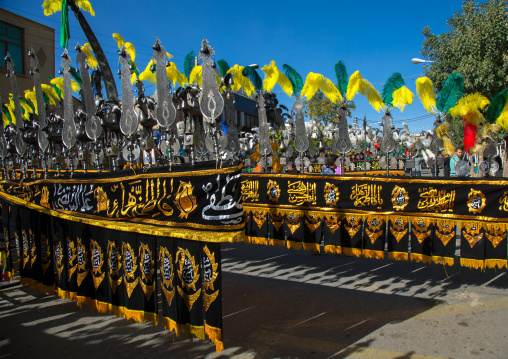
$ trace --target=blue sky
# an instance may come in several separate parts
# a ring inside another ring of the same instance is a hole
[[[206,37],[216,53],[215,60],[225,59],[230,66],[238,64],[243,66],[256,63],[261,67],[274,60],[279,68],[284,64],[288,64],[297,70],[304,80],[309,72],[321,73],[336,83],[334,67],[339,60],[345,62],[349,75],[357,70],[381,92],[384,83],[393,72],[400,72],[405,79],[406,86],[415,94],[413,104],[405,108],[403,114],[396,108],[392,113],[396,127],[402,127],[401,122],[406,121],[413,133],[431,129],[434,119],[424,109],[416,95],[415,81],[423,73],[423,66],[410,63],[413,57],[421,57],[420,52],[424,38],[421,31],[427,24],[436,35],[448,31],[446,21],[452,14],[461,10],[462,0],[390,1],[328,1],[306,2],[290,1],[254,2],[232,1],[106,1],[90,0],[95,12],[95,18],[85,12],[86,17],[103,48],[114,73],[118,70],[118,59],[116,43],[111,36],[114,32],[120,33],[125,40],[134,44],[137,52],[136,61],[142,71],[153,54],[152,46],[158,36],[165,50],[175,56],[172,60],[183,74],[183,58],[192,50],[198,54],[202,39]],[[45,18],[41,6],[44,0],[0,0],[0,7],[56,29],[56,52],[58,68],[62,50],[59,46],[60,12]],[[381,120],[382,114],[376,112],[360,94],[355,97],[357,109],[352,115],[362,119],[366,114],[368,123],[376,123]],[[74,16],[70,11],[71,37],[68,48],[87,42]],[[282,104],[291,109],[294,102],[277,85],[274,90]],[[154,86],[147,87],[147,94],[153,92]],[[265,78],[263,72],[258,70],[260,77]]]

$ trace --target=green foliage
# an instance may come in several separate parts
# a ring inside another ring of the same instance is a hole
[[[331,102],[322,92],[323,91],[319,91],[309,100],[305,100],[305,115],[310,116],[314,120],[321,123],[325,126],[330,123],[337,123],[339,118],[339,112],[340,106]],[[350,110],[356,109],[355,103],[351,101],[346,104],[346,108]],[[350,113],[348,117],[351,117]]]
[[[449,75],[456,71],[462,74],[464,78],[464,95],[478,92],[490,99],[496,94],[507,87],[508,67],[508,0],[489,0],[480,2],[473,0],[464,0],[461,11],[456,13],[447,20],[449,32],[438,35],[433,34],[429,27],[425,27],[422,31],[425,38],[421,52],[426,59],[435,61],[429,66],[425,66],[425,74],[433,81],[437,91],[440,91]]]

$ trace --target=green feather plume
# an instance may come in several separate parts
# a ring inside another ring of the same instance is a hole
[[[223,59],[222,59],[217,62],[219,66],[221,73],[222,77],[225,77],[230,68],[229,64]]]
[[[382,97],[383,101],[386,106],[393,106],[392,101],[393,103],[393,93],[405,85],[404,79],[402,77],[400,73],[396,72],[391,75],[385,83],[382,92]]]
[[[195,58],[194,51],[192,51],[188,54],[187,54],[184,60],[184,66],[183,64],[184,69],[184,73],[188,80],[190,77],[190,75],[195,65]]]
[[[293,92],[295,96],[299,96],[300,93],[303,88],[304,84],[302,78],[298,72],[293,68],[290,66],[284,63],[283,67],[284,73],[291,83],[293,88]]]
[[[58,100],[61,101],[63,100],[63,96],[59,88],[54,84],[50,83],[49,85],[54,89],[58,96]],[[46,75],[47,79],[48,77],[50,81],[54,78],[50,77],[52,76]]]
[[[4,127],[9,124],[12,123],[13,123],[13,121],[10,114],[9,110],[8,110],[6,105],[4,103],[2,106],[2,113],[6,116],[9,121],[9,123],[7,124],[4,123]]]
[[[262,80],[257,72],[253,67],[249,66],[245,66],[242,72],[242,75],[249,78],[252,83],[259,93],[262,89]]]
[[[436,105],[437,109],[441,112],[446,113],[453,107],[457,104],[458,100],[464,95],[464,80],[461,74],[457,72],[455,72],[448,77],[439,93],[436,101]]]
[[[486,121],[489,123],[495,123],[497,119],[501,114],[508,100],[508,88],[499,92],[493,97],[491,102],[488,107],[486,113]]]
[[[69,66],[69,72],[71,75],[80,86],[81,88],[82,84],[82,81],[81,76],[76,68]]]
[[[348,81],[348,77],[346,68],[345,64],[341,61],[339,61],[335,66],[335,72],[337,79],[337,87],[342,96],[345,97],[345,96],[347,92]]]

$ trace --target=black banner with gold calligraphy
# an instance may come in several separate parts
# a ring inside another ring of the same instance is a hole
[[[283,227],[284,221],[284,215],[273,209],[269,210],[267,223],[268,239],[269,245],[281,246],[285,246],[285,238],[284,225]]]
[[[384,259],[384,252],[386,240],[386,222],[384,216],[372,215],[366,217],[364,227],[365,229],[363,245],[363,249],[362,253],[365,258],[371,258]]]
[[[221,244],[209,243],[207,244],[202,244],[202,257],[203,289],[205,316],[204,322],[205,326],[205,333],[216,345],[216,349],[217,353],[223,350],[222,327],[222,281],[221,258]]]
[[[42,268],[42,279],[39,284],[39,289],[46,294],[54,294],[55,290],[55,265],[54,256],[53,239],[51,223],[51,217],[41,213],[35,212],[36,215],[39,215],[39,231],[36,231],[36,235],[38,232],[39,242],[38,240],[40,251],[39,251],[41,270]]]
[[[409,238],[410,234],[409,227],[409,218],[405,216],[394,216],[389,218],[388,225],[388,231],[387,235],[388,247],[388,259],[393,260],[403,260],[407,261],[409,254]]]
[[[428,218],[422,217],[412,218],[411,223],[411,252],[410,257],[412,261],[427,263],[431,263],[432,259],[432,246],[434,233],[434,229],[433,220]]]
[[[9,220],[10,216],[9,215],[9,204],[4,199],[0,197],[0,203],[2,214],[2,231],[4,239],[5,247],[5,256],[6,254],[5,263],[5,270],[8,280],[12,279],[14,275],[13,261],[11,247],[10,225]]]
[[[341,235],[342,253],[348,256],[354,256],[358,257],[362,255],[362,239],[363,231],[362,233],[363,218],[359,215],[347,214],[342,217]]]
[[[461,257],[460,261],[462,266],[478,269],[482,269],[485,268],[485,230],[483,227],[482,223],[474,221],[470,221],[468,222],[462,222],[461,231]]]
[[[502,223],[486,223],[486,230],[485,234],[486,238],[485,259],[485,266],[488,268],[497,268],[501,269],[507,267],[507,258],[506,253],[508,252],[507,241],[507,229],[506,224]]]
[[[453,267],[456,248],[456,224],[454,220],[440,219],[435,220],[435,228],[432,246],[432,262],[438,264],[446,264]]]

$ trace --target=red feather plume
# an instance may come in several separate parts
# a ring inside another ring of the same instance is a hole
[[[476,135],[478,130],[477,126],[469,123],[466,123],[464,131],[464,138],[463,142],[464,146],[464,150],[465,152],[469,152],[469,150],[475,146],[476,142]]]

